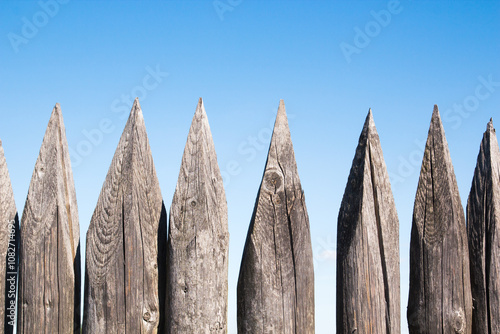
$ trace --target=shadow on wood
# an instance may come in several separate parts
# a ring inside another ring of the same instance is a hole
[[[298,173],[284,103],[281,99],[263,177],[257,198],[243,254],[237,289],[237,299],[238,333],[284,333],[307,334],[314,333],[314,282],[313,261],[309,222],[304,196]]]
[[[79,224],[76,197],[63,119],[59,104],[55,104],[34,169],[22,218],[21,229],[17,333],[80,333],[80,293]]]
[[[370,109],[361,133],[338,217],[337,248],[337,333],[349,334],[354,333],[400,333],[399,223],[388,174],[375,124]]]
[[[467,219],[471,273],[471,283],[473,302],[473,311],[472,334],[495,334],[500,333],[500,152],[493,123],[489,121],[481,143],[475,171],[467,206]]]

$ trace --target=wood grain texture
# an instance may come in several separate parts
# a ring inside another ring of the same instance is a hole
[[[169,216],[167,288],[168,293],[166,310],[167,314],[167,333],[227,333],[228,266],[229,235],[228,230],[227,204],[222,179],[217,162],[216,154],[208,121],[201,97],[200,99],[189,132],[183,156],[177,184]]]
[[[18,268],[19,226],[18,216],[9,174],[1,140],[0,143],[0,331],[6,334],[13,332],[15,319],[15,312],[17,275]]]
[[[57,103],[52,112],[32,177],[21,222],[20,265],[17,333],[80,333],[80,279],[79,224],[76,197],[64,125],[60,107]]]
[[[370,109],[361,133],[338,217],[337,248],[337,333],[351,334],[356,333],[400,333],[400,303],[399,242],[399,223],[388,174],[375,124]]]
[[[115,153],[105,180],[87,233],[86,244],[86,257],[84,315],[83,333],[161,333],[164,319],[165,253],[164,247],[166,234],[166,216],[159,185],[148,140],[142,112],[137,98],[136,99]]]
[[[495,130],[492,121],[489,121],[481,143],[467,206],[467,219],[471,273],[471,283],[473,302],[473,311],[472,334],[495,334],[500,333],[500,152]]]
[[[444,131],[437,106],[435,106],[426,144],[414,207],[410,247],[410,282],[407,314],[410,333],[471,333],[472,304],[467,236],[464,212],[461,203],[458,188]]]
[[[238,333],[266,333],[309,334],[314,333],[314,282],[313,261],[309,222],[304,195],[299,178],[284,103],[281,99],[278,111],[263,177],[257,198],[243,254],[237,289],[237,299]]]

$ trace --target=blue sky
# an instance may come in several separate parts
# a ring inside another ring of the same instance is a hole
[[[400,222],[402,330],[406,332],[406,308],[408,288],[408,250],[413,204],[425,141],[434,103],[440,108],[464,208],[469,192],[481,138],[490,117],[499,125],[500,87],[500,2],[426,1],[256,1],[243,0],[199,1],[58,1],[56,6],[47,7],[53,0],[0,2],[1,23],[0,30],[0,87],[2,103],[0,132],[11,177],[18,211],[22,212],[32,172],[52,108],[57,101],[61,104],[69,145],[73,153],[73,170],[79,208],[82,245],[103,182],[134,98],[140,98],[156,168],[166,207],[170,205],[191,120],[199,97],[203,97],[225,183],[229,214],[230,246],[229,289],[229,315],[230,333],[236,333],[236,285],[243,246],[267,154],[271,129],[280,98],[285,100],[298,167],[310,217],[315,263],[317,333],[333,333],[335,329],[335,262],[337,215],[357,143],[368,109],[372,107],[391,180]]]

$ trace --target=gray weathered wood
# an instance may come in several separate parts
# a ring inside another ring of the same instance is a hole
[[[500,334],[500,152],[493,123],[489,121],[481,143],[475,171],[467,206],[467,219],[471,273],[471,283],[473,302],[473,311],[472,334]]]
[[[136,99],[115,153],[105,180],[87,233],[86,244],[86,265],[83,333],[161,333],[162,323],[164,315],[165,257],[164,248],[166,229],[166,216],[159,185],[148,140],[142,112],[137,98]]]
[[[284,103],[281,99],[278,111],[263,177],[257,198],[243,254],[237,289],[237,297],[238,333],[270,333],[309,334],[314,333],[314,279],[312,249],[309,222],[304,195],[299,178]]]
[[[76,197],[63,119],[59,104],[55,104],[34,169],[21,222],[18,311],[17,333],[80,333],[80,279],[79,224]]]
[[[6,334],[13,332],[15,320],[16,306],[16,291],[18,263],[19,221],[9,174],[1,140],[0,142],[0,331]]]
[[[337,333],[351,334],[356,333],[400,333],[399,223],[388,174],[375,124],[370,109],[361,133],[338,217],[337,250]]]
[[[229,237],[226,199],[213,141],[203,103],[200,98],[189,132],[183,156],[177,184],[169,216],[167,288],[168,294],[166,311],[167,315],[167,333],[227,333],[228,266],[228,249]]]
[[[447,142],[437,106],[435,105],[424,154],[414,207],[410,247],[410,282],[407,314],[410,333],[462,333],[471,334],[472,302],[470,280],[469,259],[465,219]]]

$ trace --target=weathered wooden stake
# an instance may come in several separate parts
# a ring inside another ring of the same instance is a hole
[[[238,333],[277,333],[309,334],[314,333],[314,279],[312,250],[308,215],[298,173],[284,103],[281,99],[278,111],[265,169],[250,225],[242,259],[237,290],[238,308]]]
[[[164,318],[165,255],[164,248],[166,233],[166,215],[146,131],[142,112],[137,98],[136,99],[115,153],[90,223],[86,241],[86,268],[83,333],[161,333]]]
[[[34,169],[21,222],[21,230],[17,333],[80,333],[80,277],[79,224],[76,197],[63,119],[59,104],[55,104]]]
[[[500,152],[493,123],[490,121],[484,134],[481,144],[474,176],[467,206],[467,219],[471,273],[471,283],[473,302],[473,311],[472,334],[495,334],[500,333]]]
[[[18,216],[9,174],[1,140],[0,142],[0,331],[6,334],[13,333],[14,325],[16,317],[16,289],[18,268],[19,226]]]
[[[414,207],[410,247],[410,287],[407,314],[410,333],[462,333],[471,334],[472,304],[470,281],[469,259],[465,219],[447,142],[437,106],[435,105],[428,135]]]
[[[177,184],[170,211],[168,243],[167,325],[167,333],[227,333],[228,266],[228,246],[229,241],[227,207],[226,199],[210,128],[201,97],[200,99],[189,132],[183,156]]]
[[[400,333],[399,223],[388,174],[375,124],[370,109],[361,134],[342,202],[338,219],[337,248],[337,333],[351,334],[376,333]]]

